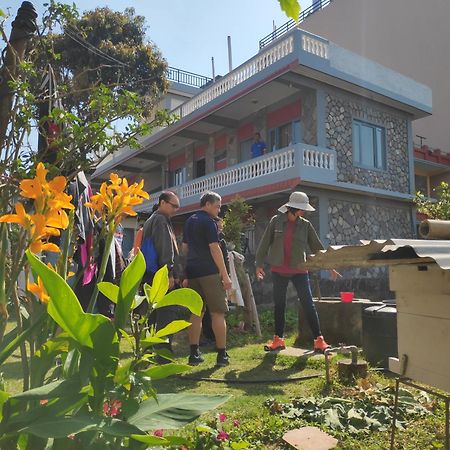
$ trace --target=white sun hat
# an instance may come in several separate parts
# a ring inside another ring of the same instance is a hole
[[[315,208],[310,205],[308,196],[303,192],[296,191],[292,193],[289,198],[289,201],[278,209],[279,212],[286,213],[289,207],[306,211],[315,211]]]

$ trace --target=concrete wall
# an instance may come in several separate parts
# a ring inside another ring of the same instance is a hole
[[[433,92],[433,115],[413,122],[413,135],[419,134],[426,137],[428,146],[450,149],[447,127],[450,114],[450,90],[448,86],[448,74],[450,70],[450,28],[448,24],[450,13],[450,2],[446,0],[434,0],[428,3],[421,0],[334,0],[329,6],[311,15],[301,24],[301,28],[319,35],[325,36],[330,40],[347,49],[380,63],[432,88]]]

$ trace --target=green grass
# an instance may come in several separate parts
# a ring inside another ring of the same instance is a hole
[[[157,382],[155,386],[158,392],[192,392],[231,395],[231,399],[223,405],[220,411],[241,422],[239,429],[244,436],[258,448],[277,449],[292,448],[283,443],[282,436],[288,430],[311,424],[301,420],[292,420],[270,413],[263,403],[271,397],[282,403],[294,397],[331,395],[339,397],[347,388],[338,382],[335,372],[335,365],[339,357],[333,358],[333,386],[326,386],[324,377],[325,371],[324,358],[320,356],[302,359],[267,353],[263,351],[263,343],[270,337],[271,321],[271,310],[261,312],[261,323],[265,332],[263,337],[259,339],[253,334],[240,334],[232,330],[239,320],[234,313],[229,316],[229,350],[231,365],[225,368],[215,368],[216,353],[210,348],[204,348],[205,363],[193,368],[186,377],[224,379],[219,383],[175,377]],[[442,448],[444,432],[444,410],[442,402],[437,402],[433,414],[417,419],[410,423],[406,431],[396,433],[396,449],[415,450]],[[325,431],[339,439],[338,449],[359,450],[380,450],[389,448],[389,432],[381,432],[355,437],[342,433],[337,434],[318,424]],[[14,354],[0,369],[4,376],[6,387],[9,392],[19,392],[21,388],[21,366],[18,354]],[[175,354],[178,362],[186,362],[188,351],[186,334],[181,333],[176,338],[174,346]],[[294,310],[289,310],[287,316],[288,346],[294,343],[297,318]],[[370,372],[369,383],[377,383],[382,386],[393,385],[393,380],[377,372]],[[318,373],[321,378],[283,383],[279,381]],[[215,417],[216,411],[207,414],[198,420],[196,424],[204,422]],[[195,424],[183,431],[188,434]],[[269,382],[257,383],[258,380],[269,380]],[[253,381],[250,383],[238,383],[238,381]]]

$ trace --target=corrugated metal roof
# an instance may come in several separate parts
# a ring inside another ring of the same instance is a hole
[[[391,239],[389,240],[383,240],[361,241],[361,245],[335,246],[330,246],[328,249],[321,252],[308,258],[306,266],[310,269],[323,269],[353,267],[364,267],[384,265],[409,264],[429,263],[434,262],[438,264],[443,270],[450,270],[450,240],[423,240]]]

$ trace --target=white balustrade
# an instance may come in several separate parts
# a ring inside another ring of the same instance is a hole
[[[197,95],[171,112],[181,118],[200,108],[234,87],[288,55],[294,51],[294,37],[291,35],[265,51],[260,53],[245,64],[237,68],[224,77],[217,81]]]
[[[191,182],[181,186],[180,193],[180,198],[185,198],[193,196],[200,195],[206,191],[213,190],[233,185],[237,183],[244,182],[290,168],[295,165],[294,150],[295,149],[291,148],[287,150],[274,152],[262,158],[259,158],[237,167],[233,167],[196,181]]]
[[[303,150],[303,165],[307,167],[311,167],[329,170],[334,172],[335,168],[335,156],[334,152],[318,149],[306,148],[306,146]]]
[[[302,36],[302,49],[307,52],[315,55],[328,60],[328,44],[320,40],[304,34]]]

